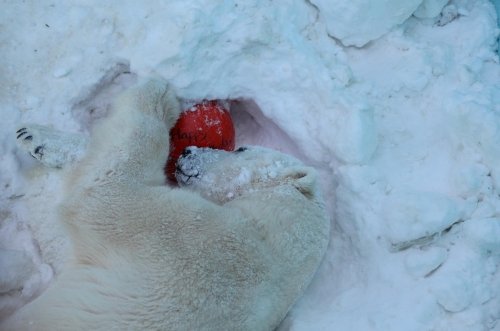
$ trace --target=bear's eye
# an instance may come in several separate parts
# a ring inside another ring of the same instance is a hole
[[[234,151],[238,153],[246,151],[248,148],[246,147],[240,147]]]

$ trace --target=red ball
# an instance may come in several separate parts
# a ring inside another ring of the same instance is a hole
[[[235,144],[235,132],[232,120],[228,110],[215,100],[201,102],[195,105],[181,114],[177,122],[170,132],[170,151],[165,169],[165,172],[168,179],[175,181],[175,177],[176,161],[186,147],[190,146],[205,147],[230,151],[234,150]]]

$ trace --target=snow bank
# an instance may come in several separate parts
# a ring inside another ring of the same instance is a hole
[[[140,77],[157,73],[169,79],[186,101],[206,98],[229,99],[237,131],[237,144],[256,143],[288,152],[319,169],[333,225],[331,248],[311,287],[292,311],[281,329],[300,330],[462,330],[498,329],[500,314],[499,240],[500,208],[499,194],[500,68],[496,52],[498,31],[494,6],[485,0],[420,1],[331,1],[315,0],[282,4],[265,0],[239,1],[179,1],[141,3],[130,1],[56,3],[41,1],[5,4],[1,16],[4,66],[2,72],[0,139],[0,250],[2,267],[27,271],[18,278],[0,271],[0,317],[38,294],[61,268],[67,246],[64,235],[57,230],[53,210],[61,194],[61,172],[43,169],[16,149],[14,133],[19,122],[37,122],[68,131],[87,133],[93,122],[106,115],[110,98]]]

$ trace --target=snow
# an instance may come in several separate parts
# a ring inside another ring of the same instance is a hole
[[[424,0],[413,14],[415,16],[421,18],[433,18],[438,16],[441,12],[443,8],[448,2],[448,0]]]
[[[61,171],[44,169],[15,146],[15,132],[21,122],[34,122],[66,131],[88,135],[93,123],[106,115],[110,98],[140,77],[158,73],[171,81],[184,100],[218,99],[230,100],[238,145],[257,144],[289,152],[319,170],[332,222],[332,240],[325,260],[308,290],[283,323],[281,330],[498,330],[500,326],[500,198],[500,71],[497,38],[499,33],[495,5],[485,0],[418,0],[294,1],[285,5],[263,0],[213,2],[208,0],[135,2],[125,1],[6,2],[2,5],[0,42],[2,46],[0,148],[0,316],[4,316],[39,294],[61,270],[67,248],[65,237],[56,229],[54,208],[61,197]]]
[[[414,13],[423,13],[427,14],[431,2],[435,6],[439,6],[442,1],[428,0],[408,0],[404,1],[392,0],[381,0],[377,1],[363,0],[342,0],[338,1],[318,0],[310,0],[310,3],[318,9],[320,17],[324,20],[329,34],[338,39],[346,46],[356,46],[360,47],[365,45],[369,42],[377,39],[389,31],[396,26],[402,23]],[[440,10],[436,12],[439,14]]]

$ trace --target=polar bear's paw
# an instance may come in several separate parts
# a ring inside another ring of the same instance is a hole
[[[21,148],[29,153],[33,157],[48,167],[61,168],[66,164],[74,161],[80,158],[84,151],[86,143],[86,139],[82,136],[77,134],[66,133],[52,129],[48,127],[39,125],[22,125],[16,132],[17,143]]]
[[[206,164],[211,162],[215,157],[216,159],[219,151],[211,149],[205,148],[199,148],[192,146],[188,147],[183,151],[176,164],[176,179],[181,186],[191,185],[193,181],[200,179],[201,180],[204,173],[203,169],[206,167]]]
[[[180,186],[198,192],[207,199],[220,203],[224,203],[244,194],[267,188],[285,185],[290,185],[294,187],[308,199],[316,199],[316,172],[311,168],[304,165],[299,161],[290,156],[265,148],[254,146],[247,146],[232,152],[207,148],[199,148],[191,146],[185,149],[176,164],[176,179]]]
[[[31,156],[41,161],[42,161],[44,155],[44,151],[45,145],[43,142],[39,141],[38,136],[39,136],[37,130],[29,127],[23,127],[16,131],[16,132],[19,145],[29,152]],[[37,133],[33,133],[34,130]]]

